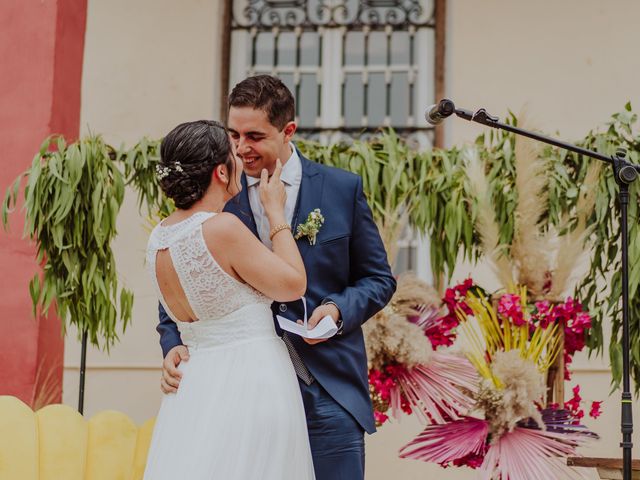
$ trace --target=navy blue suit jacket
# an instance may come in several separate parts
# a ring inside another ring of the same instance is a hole
[[[396,286],[382,241],[363,193],[361,178],[355,174],[309,161],[300,155],[302,166],[302,178],[292,226],[295,233],[297,224],[305,222],[309,213],[319,207],[326,221],[317,235],[316,245],[310,245],[306,237],[297,240],[308,278],[306,296],[309,315],[321,303],[331,301],[338,305],[343,322],[343,332],[321,344],[309,345],[296,335],[290,337],[308,369],[325,390],[352,415],[369,434],[376,430],[369,394],[367,360],[361,325],[387,304],[395,291]],[[256,224],[250,208],[246,178],[242,176],[243,191],[225,205],[225,210],[236,215],[257,236]],[[177,327],[160,306],[160,322],[157,328],[164,355],[181,342]],[[292,319],[303,318],[302,302],[272,303],[273,312]],[[281,332],[276,322],[276,329]]]

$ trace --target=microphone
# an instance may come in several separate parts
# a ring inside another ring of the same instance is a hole
[[[451,115],[455,112],[455,105],[451,100],[447,99],[442,99],[439,103],[431,106],[426,109],[425,114],[425,118],[428,123],[432,125],[436,125],[440,124],[443,120]]]

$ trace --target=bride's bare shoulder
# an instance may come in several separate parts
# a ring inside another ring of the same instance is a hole
[[[206,240],[212,240],[216,239],[221,241],[230,240],[239,235],[252,234],[237,216],[227,212],[221,212],[207,220],[202,224],[203,234]]]

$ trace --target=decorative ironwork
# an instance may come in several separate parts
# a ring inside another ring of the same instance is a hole
[[[296,28],[315,29],[322,27],[336,27],[347,26],[351,29],[361,27],[377,27],[389,25],[396,28],[421,27],[434,27],[434,3],[429,0],[247,0],[234,3],[232,23],[234,29],[269,29],[276,28],[292,29]],[[430,10],[426,9],[425,4],[431,4]]]
[[[233,28],[247,53],[237,52],[238,58],[246,58],[245,75],[265,73],[279,76],[297,98],[298,135],[324,143],[347,142],[376,136],[379,126],[391,126],[413,146],[424,148],[433,144],[433,133],[416,115],[416,99],[422,86],[415,46],[419,35],[435,28],[435,0],[235,0],[233,4]],[[322,55],[325,45],[341,45],[342,53],[330,56]],[[312,105],[313,98],[317,98],[317,105]],[[377,108],[369,108],[374,101]],[[331,99],[325,96],[331,91]]]

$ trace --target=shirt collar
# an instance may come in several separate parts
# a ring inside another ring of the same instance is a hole
[[[281,174],[281,180],[288,185],[299,185],[302,172],[301,162],[296,148],[294,144],[290,143],[292,153],[291,155],[284,165]],[[259,183],[260,178],[246,176],[248,187],[251,187]]]

